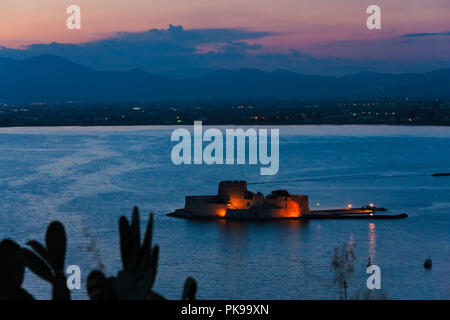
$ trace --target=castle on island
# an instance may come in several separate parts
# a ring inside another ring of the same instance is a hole
[[[217,195],[203,196],[185,196],[185,207],[168,215],[172,216],[188,218],[215,218],[238,219],[261,219],[284,218],[298,218],[302,216],[311,214],[308,203],[308,196],[304,195],[293,195],[285,190],[280,190],[272,191],[269,195],[265,196],[259,192],[255,193],[248,190],[246,181],[220,181]]]

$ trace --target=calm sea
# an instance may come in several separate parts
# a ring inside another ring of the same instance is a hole
[[[381,282],[383,293],[390,299],[450,299],[450,177],[435,178],[429,175],[435,172],[450,172],[450,127],[332,126],[290,126],[281,128],[280,147],[280,170],[277,176],[259,176],[259,166],[242,165],[238,166],[173,165],[170,158],[171,145],[170,138],[172,127],[14,128],[0,128],[0,238],[10,237],[24,246],[27,239],[43,240],[47,224],[53,220],[63,221],[68,235],[68,252],[65,265],[76,264],[82,268],[83,289],[72,293],[75,299],[86,298],[85,281],[90,270],[104,266],[105,274],[114,275],[121,266],[118,239],[118,219],[120,215],[130,216],[133,205],[140,206],[143,229],[149,212],[155,212],[155,242],[160,245],[161,253],[155,290],[169,298],[180,298],[184,278],[189,275],[198,280],[198,299],[340,299],[341,290],[333,284],[332,255],[334,248],[349,242],[355,245],[356,262],[354,273],[348,280],[348,296],[352,297],[367,284],[366,264],[369,257],[381,268]],[[394,213],[407,212],[410,218],[399,220],[355,221],[259,222],[191,221],[167,217],[166,213],[184,206],[184,195],[216,194],[218,181],[245,178],[249,183],[267,182],[248,186],[250,190],[267,193],[275,189],[286,189],[290,192],[309,195],[311,208],[327,208],[344,207],[349,203],[359,207],[370,203],[387,208]],[[23,286],[38,298],[48,298],[51,294],[49,285],[28,272]],[[423,262],[428,256],[433,259],[433,270],[424,271]]]

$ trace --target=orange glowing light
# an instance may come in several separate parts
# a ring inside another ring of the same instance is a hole
[[[348,204],[348,205],[349,210],[352,206],[352,204]]]
[[[374,207],[374,204],[372,203],[371,202],[369,206],[371,207]]]
[[[226,215],[226,209],[219,209],[217,213],[219,217],[225,217]]]

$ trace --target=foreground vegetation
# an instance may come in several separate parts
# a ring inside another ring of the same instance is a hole
[[[90,300],[147,300],[164,299],[164,297],[152,290],[156,278],[158,265],[159,249],[158,245],[152,245],[153,225],[153,217],[151,213],[146,229],[143,241],[141,241],[139,212],[135,206],[132,216],[131,225],[126,217],[120,217],[119,222],[120,247],[122,263],[122,268],[115,277],[106,277],[100,270],[94,270],[89,274],[87,282],[87,289]],[[9,239],[5,239],[0,242],[0,300],[34,300],[33,296],[22,288],[23,281],[26,268],[44,280],[50,283],[52,287],[52,300],[70,300],[70,291],[67,286],[67,282],[64,271],[67,241],[64,227],[59,221],[54,221],[48,226],[45,238],[45,246],[34,239],[27,242],[28,249]],[[196,295],[197,287],[196,281],[189,276],[185,282],[181,298],[185,300],[194,300]]]

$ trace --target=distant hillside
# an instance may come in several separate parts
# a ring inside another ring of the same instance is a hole
[[[35,101],[58,102],[73,101],[96,102],[111,102],[138,101],[156,99],[228,98],[249,97],[298,97],[311,98],[400,97],[450,97],[450,69],[438,70],[422,74],[404,74],[398,75],[363,72],[349,76],[337,77],[304,75],[283,70],[268,72],[251,69],[229,70],[219,70],[200,77],[185,79],[173,79],[152,75],[140,70],[114,72],[108,71],[99,71],[76,64],[57,56],[44,55],[25,60],[13,60],[0,58],[0,102],[28,102]]]

